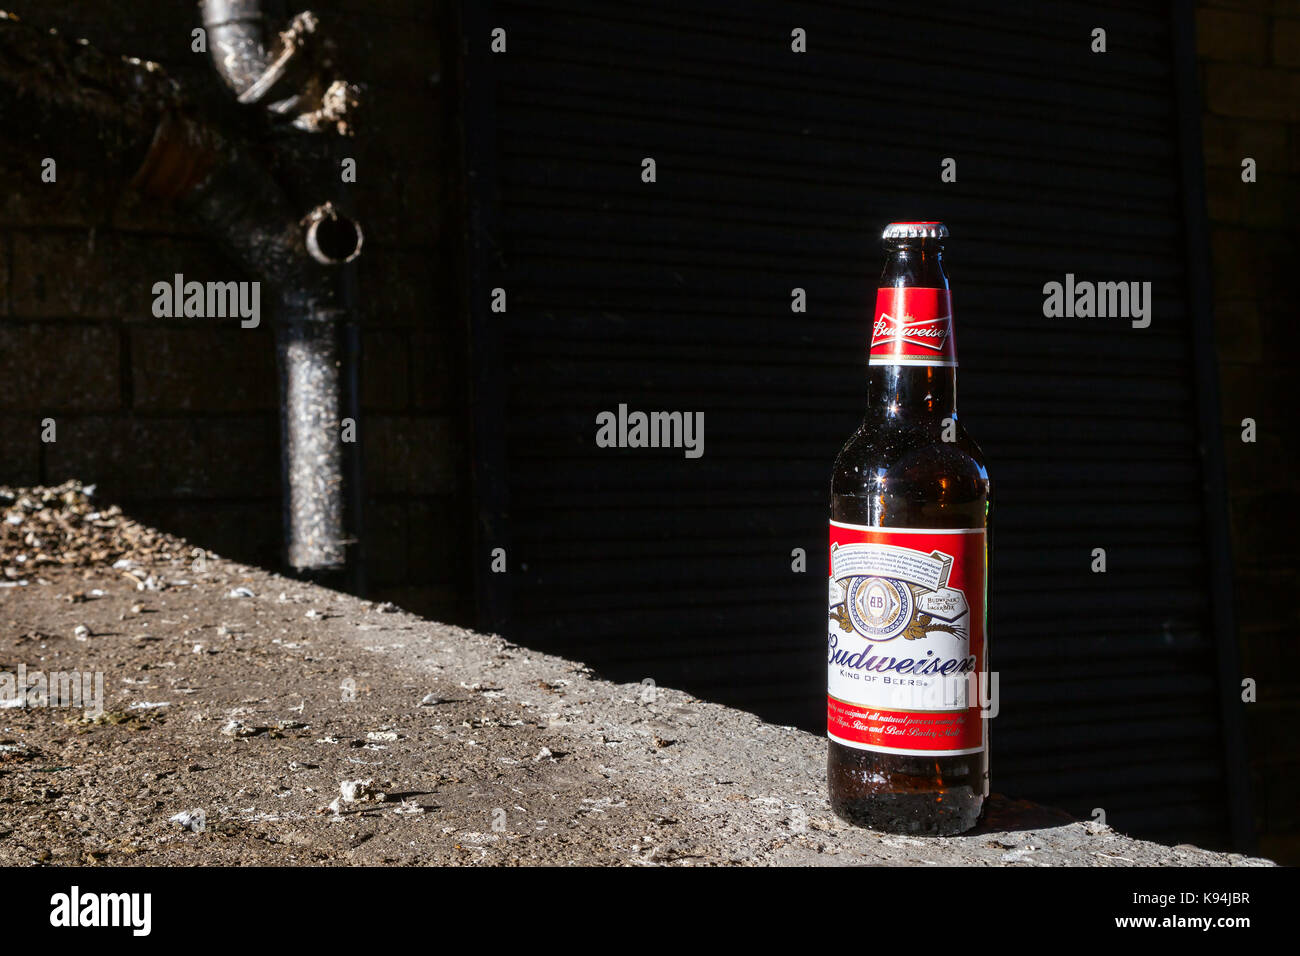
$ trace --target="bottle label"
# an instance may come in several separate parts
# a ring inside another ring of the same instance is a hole
[[[844,746],[885,753],[938,756],[978,753],[984,749],[986,724],[980,714],[980,677],[985,671],[986,534],[983,529],[956,530],[877,528],[831,521],[828,642],[828,737]]]
[[[891,287],[878,289],[869,354],[869,365],[897,365],[953,367],[957,365],[952,322],[951,294],[947,289],[903,287]]]

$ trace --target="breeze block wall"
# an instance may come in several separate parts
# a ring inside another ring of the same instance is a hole
[[[1296,222],[1300,211],[1300,1],[1219,2],[1198,3],[1196,27],[1204,107],[1203,130],[1217,340],[1235,581],[1235,608],[1242,652],[1242,674],[1257,681],[1258,702],[1246,706],[1260,851],[1283,862],[1300,862],[1300,806],[1292,790],[1300,764],[1300,743],[1290,729],[1300,717],[1300,607],[1293,598],[1300,590],[1294,503],[1300,495],[1300,459],[1292,414],[1297,312],[1292,280],[1299,248]],[[1254,441],[1248,441],[1246,418],[1254,421]]]
[[[41,183],[41,161],[48,153],[33,136],[10,130],[0,140],[0,471],[0,483],[51,483],[74,477],[97,484],[102,498],[121,503],[134,515],[229,557],[275,568],[281,561],[279,434],[273,333],[269,317],[258,329],[241,329],[237,320],[153,318],[151,286],[178,273],[201,282],[249,279],[175,209],[139,197],[100,171],[94,154],[57,155],[57,183]],[[363,338],[361,430],[367,497],[363,548],[370,595],[443,619],[461,620],[470,605],[468,571],[453,556],[466,552],[470,531],[460,355],[463,349],[457,287],[445,249],[457,236],[444,178],[455,152],[441,66],[448,37],[446,4],[417,1],[328,0],[303,5],[265,4],[276,27],[304,7],[317,12],[323,32],[336,41],[341,74],[364,87],[359,130],[343,151],[357,160],[357,182],[347,186],[346,206],[366,231],[356,282]],[[191,51],[191,32],[201,24],[196,3],[165,0],[19,0],[6,8],[30,24],[86,39],[105,52],[155,60],[180,81],[200,110],[227,117],[236,109],[205,54]],[[39,423],[55,419],[56,441],[42,442]]]

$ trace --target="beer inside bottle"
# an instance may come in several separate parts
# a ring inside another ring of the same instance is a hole
[[[828,646],[828,776],[831,807],[844,820],[876,829],[907,834],[956,834],[974,826],[988,792],[988,722],[980,717],[980,688],[987,666],[985,615],[991,484],[981,451],[961,427],[956,406],[956,357],[950,289],[941,258],[947,227],[937,222],[890,223],[883,233],[886,258],[871,325],[866,414],[835,460],[831,487]]]

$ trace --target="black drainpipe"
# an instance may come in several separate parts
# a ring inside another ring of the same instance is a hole
[[[281,395],[282,465],[286,559],[290,567],[303,576],[359,592],[364,586],[357,557],[362,515],[360,444],[341,441],[341,420],[351,417],[359,431],[359,335],[350,315],[354,308],[354,277],[348,264],[361,252],[362,236],[359,226],[326,202],[302,219],[302,243],[312,262],[295,261],[293,270],[275,283],[278,295],[276,342]],[[298,129],[316,131],[334,126],[350,105],[351,89],[340,81],[328,82],[314,57],[317,21],[311,12],[299,13],[271,43],[261,0],[202,0],[199,5],[214,68],[243,105],[262,105],[272,116],[290,120]],[[216,206],[228,204],[224,195]]]
[[[263,163],[237,140],[193,113],[176,84],[153,62],[107,54],[57,33],[28,27],[13,15],[0,10],[0,128],[24,130],[54,156],[92,154],[104,168],[128,177],[144,195],[173,200],[274,294],[281,389],[286,558],[294,572],[338,586],[360,582],[345,571],[357,568],[354,530],[360,523],[358,444],[340,441],[340,418],[356,416],[354,348],[343,331],[353,310],[347,264],[361,252],[362,234],[358,225],[327,201],[304,215]],[[347,132],[356,90],[341,80],[326,82],[322,59],[313,53],[314,16],[306,13],[296,16],[271,52],[250,32],[261,23],[257,3],[202,3],[213,37],[210,47],[222,73],[245,100],[257,95],[297,130]],[[293,143],[281,138],[274,151],[292,154]],[[349,486],[355,494],[351,509],[345,504]]]

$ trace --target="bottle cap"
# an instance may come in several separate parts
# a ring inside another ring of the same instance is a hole
[[[921,239],[946,238],[950,235],[947,228],[942,222],[932,221],[925,222],[896,222],[888,224],[882,232],[882,239]]]

